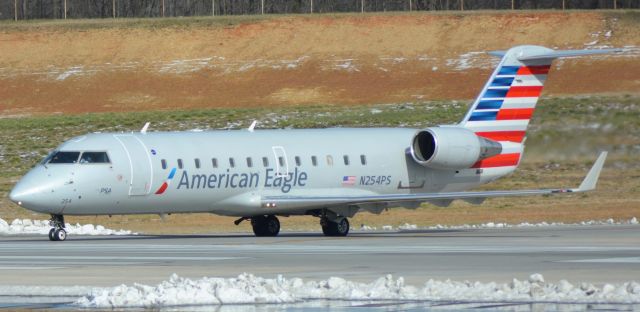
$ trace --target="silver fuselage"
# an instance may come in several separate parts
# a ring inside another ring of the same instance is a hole
[[[263,207],[259,198],[276,195],[307,196],[350,196],[388,194],[451,192],[467,190],[496,179],[513,171],[515,166],[483,169],[437,170],[424,167],[415,162],[409,154],[412,139],[417,130],[400,128],[334,128],[329,129],[181,132],[119,133],[95,133],[71,139],[59,146],[55,151],[106,151],[111,162],[100,164],[39,164],[22,178],[11,193],[11,199],[28,209],[44,213],[72,215],[92,215],[205,212],[233,216],[250,216],[264,214],[306,214],[311,207]]]

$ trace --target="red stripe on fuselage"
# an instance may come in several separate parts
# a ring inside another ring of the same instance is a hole
[[[521,66],[517,72],[517,75],[544,75],[548,74],[550,67],[550,65],[543,65],[539,66]]]
[[[166,182],[164,182],[161,187],[157,190],[155,194],[163,194],[168,187],[168,183]]]
[[[506,95],[506,98],[523,97],[539,97],[543,87],[541,86],[515,86],[510,88]]]
[[[503,154],[490,157],[479,161],[474,164],[471,168],[488,168],[495,167],[514,166],[518,164],[520,157],[520,153],[512,153],[508,154]]]
[[[499,110],[496,116],[496,120],[526,120],[530,119],[535,109],[531,108],[525,108],[523,109],[503,109]]]
[[[476,135],[489,139],[496,141],[509,141],[519,143],[521,143],[525,135],[525,131],[489,131],[485,132],[476,132]]]

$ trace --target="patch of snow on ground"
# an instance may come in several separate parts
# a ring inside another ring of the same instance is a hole
[[[499,59],[488,55],[484,52],[467,52],[469,53],[460,54],[458,58],[446,60],[446,66],[452,68],[456,71],[462,71],[467,70],[473,68],[493,68],[498,65]]]
[[[49,221],[45,220],[15,219],[10,224],[1,218],[0,219],[0,235],[40,234],[48,234],[51,228]],[[127,230],[116,230],[108,229],[101,225],[94,226],[93,224],[87,224],[83,225],[66,223],[65,229],[68,234],[83,235],[134,235],[138,234]]]
[[[487,283],[464,281],[442,281],[430,279],[421,286],[406,285],[402,277],[396,279],[389,275],[380,278],[370,283],[353,282],[335,276],[323,281],[305,281],[299,278],[288,279],[280,276],[274,279],[263,278],[244,273],[235,278],[203,278],[195,280],[180,277],[174,274],[169,279],[155,286],[136,284],[131,286],[123,285],[111,288],[97,288],[75,302],[77,306],[91,308],[160,307],[194,305],[250,304],[269,303],[289,303],[313,300],[377,300],[483,302],[533,302],[576,303],[640,303],[640,283],[632,281],[620,284],[606,284],[600,287],[587,283],[574,285],[565,280],[556,283],[547,283],[541,274],[532,274],[526,282],[515,279],[509,283]]]
[[[72,67],[60,74],[56,77],[56,80],[61,81],[62,81],[74,75],[77,75],[83,73],[83,66],[74,66],[76,67]]]
[[[348,72],[358,72],[360,71],[354,63],[356,59],[336,59],[326,61],[332,64],[327,69],[326,65],[323,69],[338,70],[345,70]]]
[[[429,230],[446,229],[484,229],[507,228],[545,227],[572,226],[583,226],[606,225],[639,225],[640,223],[636,217],[634,217],[628,220],[616,221],[610,218],[606,220],[594,220],[584,221],[577,223],[549,222],[530,223],[526,222],[515,224],[496,222],[491,222],[480,224],[445,225],[438,225],[426,227],[418,227],[418,225],[406,223],[397,227],[390,225],[382,225],[382,231],[395,231],[425,229]],[[373,231],[378,228],[369,226],[363,224],[359,229],[361,231]]]

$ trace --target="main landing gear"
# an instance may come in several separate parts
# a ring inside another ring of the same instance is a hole
[[[344,217],[338,217],[332,220],[325,216],[320,218],[320,223],[323,232],[325,236],[331,236],[342,237],[347,236],[349,232],[350,226],[348,219]]]
[[[51,220],[50,218],[49,224],[53,227],[49,232],[49,241],[64,241],[67,237],[67,233],[65,229],[65,224],[63,215],[51,215]]]

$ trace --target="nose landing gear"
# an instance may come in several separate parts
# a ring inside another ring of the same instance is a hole
[[[65,229],[65,224],[63,215],[51,215],[51,220],[50,218],[49,224],[53,227],[49,232],[49,240],[52,241],[62,241],[66,240],[67,234]]]
[[[255,236],[278,236],[280,229],[280,223],[278,219],[275,215],[269,215],[265,216],[259,216],[251,217],[251,222]]]

